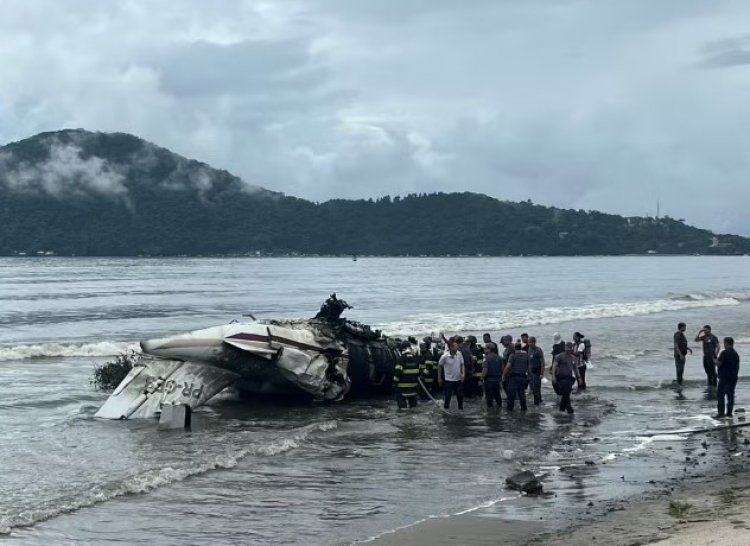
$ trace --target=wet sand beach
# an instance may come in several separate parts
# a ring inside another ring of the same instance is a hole
[[[750,543],[750,472],[746,471],[738,475],[727,475],[709,482],[697,483],[686,482],[669,494],[659,495],[656,499],[625,503],[621,510],[614,511],[594,521],[556,535],[545,535],[530,542],[527,546],[578,546],[582,544],[606,544],[610,546],[630,546],[652,544],[656,546],[745,546]]]
[[[381,546],[401,544],[426,545],[460,545],[571,546],[602,544],[609,546],[637,546],[651,544],[658,546],[747,546],[750,542],[750,430],[742,427],[716,430],[701,435],[701,447],[685,457],[683,477],[651,482],[651,488],[636,496],[597,503],[590,502],[584,507],[571,503],[567,507],[561,506],[565,501],[548,508],[550,517],[540,516],[540,506],[551,497],[558,498],[554,492],[548,492],[547,497],[525,497],[525,507],[514,513],[503,513],[500,504],[445,518],[435,518],[384,535],[369,543]],[[730,443],[717,450],[717,444],[728,439]],[[642,463],[645,468],[649,463],[646,458]]]
[[[403,544],[440,546],[461,544],[475,546],[512,544],[518,546],[577,546],[603,543],[609,546],[637,546],[651,544],[655,546],[747,546],[750,542],[750,470],[738,475],[726,476],[710,481],[686,482],[670,491],[663,491],[652,494],[650,498],[614,504],[595,517],[587,516],[566,529],[552,529],[543,522],[522,522],[495,518],[479,512],[432,520],[385,535],[370,543],[379,546]]]

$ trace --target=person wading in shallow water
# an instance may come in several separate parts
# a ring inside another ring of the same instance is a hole
[[[577,360],[573,353],[573,343],[567,341],[564,353],[557,355],[553,363],[552,380],[553,384],[558,386],[558,391],[561,396],[559,411],[566,411],[570,414],[574,413],[570,398],[574,381],[580,379],[577,364]]]
[[[552,369],[555,360],[558,355],[565,353],[565,348],[566,342],[564,341],[559,333],[555,333],[553,337],[553,342],[551,354],[551,361],[550,374],[552,374]],[[554,390],[557,395],[559,395],[559,386],[553,382],[552,385]]]
[[[715,361],[718,355],[719,349],[719,339],[712,333],[710,325],[705,325],[698,333],[694,340],[697,342],[702,342],[703,354],[703,365],[707,378],[707,387],[715,387],[717,384],[717,377],[715,367]]]
[[[574,355],[577,360],[578,380],[578,391],[586,390],[587,386],[586,381],[586,372],[589,359],[589,355],[588,353],[590,345],[584,338],[586,337],[578,331],[573,334],[574,344]]]
[[[441,356],[438,365],[438,380],[440,387],[445,383],[444,406],[445,409],[449,409],[452,396],[456,395],[459,410],[463,410],[463,385],[465,373],[464,361],[462,355],[458,350],[458,344],[454,341],[449,346],[449,351]]]
[[[458,344],[458,350],[462,356],[465,370],[463,389],[463,396],[470,398],[474,397],[476,394],[476,390],[473,373],[473,366],[474,360],[471,349],[471,344],[469,340],[460,336],[455,339]]]
[[[419,387],[418,380],[420,373],[420,359],[414,354],[409,341],[403,341],[400,346],[401,354],[394,369],[394,374],[393,379],[396,390],[396,398],[399,409],[415,407],[418,405],[418,391]]]
[[[508,379],[507,402],[507,409],[511,412],[514,408],[514,402],[517,397],[520,402],[521,411],[527,411],[526,390],[528,383],[529,362],[528,353],[521,349],[522,346],[520,342],[515,345],[514,351],[510,354],[503,374],[503,378]]]
[[[514,351],[514,347],[512,341],[512,336],[508,335],[503,335],[500,340],[500,342],[503,348],[502,357],[503,363],[503,367],[505,367],[511,355]],[[509,378],[506,378],[504,373],[501,381],[502,387],[507,396],[508,390]]]
[[[533,395],[535,405],[539,405],[542,403],[541,386],[545,371],[545,362],[543,350],[537,346],[535,337],[531,336],[529,339],[528,352],[530,364],[530,389]]]
[[[676,381],[678,385],[682,385],[687,353],[692,354],[692,350],[688,347],[688,341],[685,335],[686,325],[684,322],[679,322],[677,331],[674,334],[674,356],[676,372]]]
[[[718,357],[716,365],[718,374],[717,402],[718,418],[725,417],[733,417],[734,399],[735,390],[738,379],[740,360],[738,353],[734,349],[734,341],[732,337],[725,337],[723,340],[724,349]],[[726,399],[726,409],[725,406],[725,397]]]
[[[498,408],[502,408],[502,401],[500,389],[500,385],[503,361],[497,353],[497,346],[490,341],[485,344],[485,356],[483,364],[482,378],[482,382],[484,386],[485,399],[488,408],[492,407],[494,400],[497,404]]]

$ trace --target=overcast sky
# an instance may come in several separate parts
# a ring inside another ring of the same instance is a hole
[[[25,138],[38,132],[66,128],[130,132],[176,152],[227,169],[253,184],[316,201],[438,191],[477,191],[500,198],[634,215],[655,214],[657,198],[664,213],[713,230],[750,234],[750,4],[745,0],[319,0],[315,1],[165,0],[3,0],[0,4],[0,144]]]

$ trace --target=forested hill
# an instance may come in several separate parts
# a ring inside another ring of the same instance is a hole
[[[504,201],[473,193],[432,194],[370,200],[335,200],[318,204],[251,186],[229,173],[180,156],[131,135],[67,130],[42,134],[0,148],[0,254],[115,255],[336,254],[384,255],[580,255],[654,253],[744,254],[750,252],[750,240],[738,236],[718,235],[672,219],[628,218],[596,212],[568,210]]]

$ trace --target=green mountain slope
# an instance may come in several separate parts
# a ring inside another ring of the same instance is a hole
[[[628,218],[596,212],[567,210],[499,200],[473,193],[413,195],[373,200],[334,200],[318,204],[251,186],[231,174],[185,158],[129,134],[68,130],[41,134],[0,148],[0,255],[50,251],[58,255],[202,255],[261,253],[268,254],[483,255],[577,255],[659,253],[743,254],[750,252],[750,240],[739,236],[717,235],[672,219]]]

